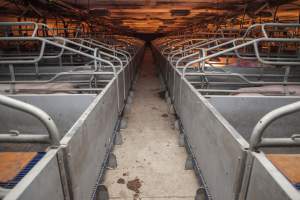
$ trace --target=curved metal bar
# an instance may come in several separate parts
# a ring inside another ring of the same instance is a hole
[[[92,43],[96,43],[97,45],[101,45],[101,49],[102,48],[109,51],[115,52],[120,55],[124,56],[126,59],[127,63],[129,63],[131,59],[131,54],[128,52],[124,50],[120,49],[116,49],[113,45],[109,45],[94,39],[90,38],[89,39]],[[112,49],[113,48],[115,49]]]
[[[94,71],[90,72],[82,71],[72,71],[68,72],[62,72],[55,74],[55,76],[48,80],[42,81],[0,81],[1,84],[30,84],[45,83],[49,83],[53,82],[57,79],[64,76],[73,75],[102,75],[104,74],[111,75],[115,76],[115,72],[98,72]]]
[[[42,41],[41,49],[39,55],[36,57],[25,57],[28,58],[35,58],[32,60],[0,60],[0,64],[21,64],[32,63],[36,63],[40,61],[43,57],[45,49],[45,43],[46,42]],[[4,38],[0,37],[0,41],[3,40],[13,40],[17,40],[18,37],[9,38],[9,39],[8,38]],[[29,37],[32,38],[34,37]],[[23,58],[22,56],[21,58]],[[2,57],[1,59],[3,59]]]
[[[199,48],[207,43],[210,43],[208,42],[212,40],[210,40],[204,39],[206,40],[202,40],[202,41],[189,46],[189,47],[183,50],[178,49],[178,50],[173,51],[168,54],[168,60],[172,62],[172,61],[174,57],[174,56],[178,55],[183,54],[186,52],[193,50],[197,48]]]
[[[59,132],[55,123],[53,120],[47,113],[40,109],[34,106],[29,104],[9,97],[2,95],[0,95],[0,104],[26,113],[29,114],[39,120],[46,128],[49,134],[49,138],[51,142],[52,145],[58,146],[61,143],[59,142],[60,138]],[[32,141],[36,142],[39,140],[43,143],[45,138],[40,138],[38,135],[37,138],[36,138],[32,136]],[[16,142],[20,142],[20,141],[17,136],[13,136],[9,137],[13,139],[9,140],[10,142],[14,141]],[[1,138],[0,136],[0,140],[1,142]],[[29,141],[31,140],[27,140],[27,142]]]
[[[97,57],[94,56],[86,53],[61,44],[48,40],[44,38],[38,37],[29,37],[31,38],[25,37],[14,37],[10,38],[6,38],[6,40],[19,40],[17,39],[26,40],[38,40],[46,43],[60,48],[64,48],[64,49],[81,55],[98,61],[102,62],[107,64],[113,68],[115,73],[115,66],[110,62],[101,58]],[[95,51],[95,49],[82,45],[79,44],[75,42],[73,42],[64,38],[58,37],[54,37],[63,41],[65,40],[65,41],[78,46],[81,46],[93,52]],[[0,63],[2,62],[4,61],[0,61]],[[2,39],[1,37],[0,40]],[[33,61],[32,63],[34,63]]]
[[[243,36],[243,38],[247,37],[247,36],[250,32],[251,31],[257,27],[260,27],[263,35],[266,38],[270,38],[267,33],[266,29],[265,28],[269,26],[272,27],[300,27],[300,24],[296,23],[265,23],[263,24],[254,24],[248,27],[248,28]]]
[[[254,39],[236,46],[226,49],[210,55],[191,61],[185,65],[183,71],[182,76],[184,76],[186,69],[193,64],[207,60],[218,56],[223,55],[226,53],[237,50],[244,47],[251,45],[256,45],[254,44],[262,41],[277,42],[300,42],[300,39],[292,38],[257,38],[259,39]],[[258,49],[256,49],[256,58],[261,62],[265,64],[282,65],[299,65],[299,62],[285,61],[287,62],[279,62],[277,61],[275,62],[263,60],[259,55]],[[213,48],[209,48],[204,50],[207,52]],[[233,40],[236,41],[238,40]]]
[[[31,36],[31,37],[35,37],[35,36],[37,33],[39,27],[38,23],[34,22],[0,22],[0,26],[12,26],[27,25],[33,25],[34,27],[33,32]]]
[[[205,49],[206,52],[223,47],[227,45],[231,44],[235,47],[232,48],[238,47],[237,48],[230,51],[234,51],[236,55],[240,58],[245,59],[256,59],[265,64],[275,64],[279,65],[283,64],[287,64],[283,62],[277,62],[267,61],[260,58],[258,50],[257,52],[256,50],[256,57],[249,57],[241,56],[237,50],[238,49],[242,47],[235,42],[248,40],[253,41],[253,39],[251,38],[247,38],[247,36],[251,30],[255,29],[257,27],[261,27],[261,32],[262,30],[263,37],[262,37],[258,39],[266,38],[264,39],[269,39],[269,37],[265,29],[266,26],[293,27],[300,27],[300,24],[292,23],[287,24],[285,23],[266,23],[264,24],[255,24],[250,26],[247,30],[242,38],[230,39],[232,40],[226,41],[226,38],[221,38],[217,39],[217,41],[221,41],[225,39],[225,42],[222,43],[209,48]],[[163,49],[162,55],[164,55],[164,53],[163,53],[165,50],[170,48],[169,44],[167,47]],[[289,62],[288,64],[292,64],[293,65],[299,64],[300,63],[293,62]],[[173,41],[174,44],[178,41]],[[257,44],[254,41],[253,45]],[[195,62],[202,62],[199,60]],[[274,39],[280,39],[278,38],[271,38]],[[284,39],[288,39],[286,38],[281,38]],[[190,55],[193,56],[193,55],[194,54]]]
[[[258,47],[258,43],[261,42],[267,41],[278,42],[300,42],[300,39],[292,38],[288,39],[288,38],[271,38],[269,39],[262,39],[256,43],[253,44],[257,60],[262,63],[266,64],[275,65],[299,65],[300,63],[300,61],[297,62],[289,61],[291,58],[287,59],[280,58],[276,58],[275,61],[270,61],[263,59],[260,55]],[[287,61],[282,61],[282,60],[286,60]]]
[[[40,26],[45,27],[49,29],[48,25],[43,23],[29,22],[0,22],[0,25],[8,25],[12,26],[17,25],[22,25],[33,24],[35,27],[34,32],[31,37],[40,38],[35,36],[39,27]],[[65,38],[55,36],[50,39],[55,39],[62,40],[63,42],[63,46],[64,46],[68,43],[72,44],[81,48],[84,48],[88,50],[94,51],[95,50],[86,46],[72,41]],[[32,62],[34,63],[40,61],[41,59],[42,51],[44,54],[44,48],[41,52],[39,57],[33,61]],[[50,56],[44,58],[54,58],[59,57],[62,55],[63,51],[63,49],[58,55],[54,57]],[[106,62],[108,64],[109,61],[102,59],[102,62]],[[114,67],[112,63],[110,63],[111,66]],[[44,39],[48,39],[49,41],[49,38],[42,38]],[[20,38],[20,39],[25,37],[17,37]],[[6,39],[7,39],[9,40],[10,39],[6,37]],[[62,47],[61,47],[59,48],[66,49]],[[109,54],[106,55],[109,56]],[[69,48],[68,50],[70,51]],[[29,62],[28,60],[27,63]],[[122,61],[121,64],[122,66]],[[1,36],[0,38],[1,40]],[[16,38],[15,36],[14,38]],[[103,51],[102,53],[104,53]]]
[[[178,67],[179,63],[183,60],[187,58],[192,57],[199,54],[198,53],[198,52],[194,53],[193,53],[180,58],[181,59],[178,59],[176,63],[176,67]],[[203,45],[208,45],[212,43],[216,43],[220,40],[218,39],[216,40],[214,40],[206,42],[199,46],[200,47],[205,46]],[[202,48],[200,48],[199,50],[200,52]]]
[[[57,55],[44,55],[45,53],[45,48],[46,48],[44,43],[42,43],[42,44],[39,55],[38,57],[32,56],[23,56],[15,57],[17,56],[11,57],[7,57],[7,59],[11,58],[12,59],[18,59],[16,60],[7,60],[8,64],[16,64],[20,63],[17,61],[21,59],[27,59],[32,58],[35,60],[31,60],[27,62],[30,63],[35,62],[39,62],[42,58],[45,59],[50,59],[59,58],[63,55],[64,51],[63,47],[58,53]],[[52,37],[43,37],[46,39],[50,40],[55,39]],[[5,42],[6,38],[4,37],[0,37],[0,40],[4,40]],[[65,45],[66,43],[64,40],[62,45],[66,46]],[[22,60],[20,64],[27,63],[26,61],[24,63]],[[2,62],[3,61],[0,61],[1,64]],[[3,59],[3,58],[4,57],[0,58]],[[6,64],[6,63],[2,63],[4,64]]]
[[[62,57],[62,56],[64,52],[64,48],[61,48],[61,51],[56,55],[50,56],[44,55],[43,58],[49,59],[58,58]],[[66,43],[64,40],[62,45],[64,45],[65,47]],[[48,39],[53,39],[53,37],[49,37],[51,38],[45,38]]]
[[[129,60],[128,55],[125,54],[119,50],[113,49],[112,48],[114,47],[109,48],[106,46],[104,46],[96,40],[92,40],[93,42],[88,41],[83,39],[84,41],[90,43],[88,44],[94,45],[100,48],[104,49],[108,51],[110,51],[119,55],[121,55],[125,57],[127,63],[129,63],[129,62],[130,58]],[[128,52],[127,53],[130,55]]]
[[[201,41],[205,39],[201,39],[189,38],[189,39],[182,41],[177,42],[179,43],[175,43],[177,47],[178,46],[182,46],[190,42],[197,41]],[[174,44],[173,46],[169,46],[168,49],[164,49],[167,50],[168,50],[172,47],[174,47]],[[171,51],[168,53],[170,54],[173,52]],[[175,49],[174,51],[176,51]]]
[[[116,56],[100,51],[99,47],[100,48],[101,48],[105,49],[106,48],[105,47],[95,44],[94,44],[91,42],[87,41],[83,39],[80,39],[80,40],[89,44],[92,45],[96,46],[96,48],[98,53],[104,55],[108,57],[110,57],[116,60],[120,63],[121,68],[125,67],[123,65],[123,64],[122,60]],[[110,49],[112,52],[114,51]],[[121,54],[125,56],[127,55]],[[107,50],[107,47],[106,49]]]
[[[300,85],[300,82],[274,82],[256,81],[251,81],[244,76],[244,75],[237,73],[225,73],[207,72],[194,72],[190,73],[185,73],[185,77],[186,75],[193,76],[210,76],[229,77],[233,77],[238,78],[246,83],[250,85],[272,85],[281,83],[287,85]]]
[[[181,62],[185,59],[198,55],[199,55],[199,52],[195,52],[197,53],[193,53],[186,56],[182,57],[178,59],[175,65],[176,69],[178,67],[180,62]]]
[[[254,151],[258,150],[259,147],[263,147],[286,146],[300,146],[300,140],[296,138],[262,138],[263,135],[266,129],[276,120],[290,114],[300,111],[300,101],[294,103],[283,106],[272,111],[263,116],[256,125],[253,130],[252,133],[250,140],[250,150]]]
[[[0,134],[0,144],[1,142],[14,143],[49,143],[49,136],[47,135],[29,134],[22,134],[18,135],[8,134]]]
[[[164,46],[164,47],[161,48],[161,54],[164,55],[165,55],[165,51],[170,48],[168,47],[171,47],[171,44],[169,43],[177,43],[175,42],[181,39],[173,39],[175,40],[167,41]]]

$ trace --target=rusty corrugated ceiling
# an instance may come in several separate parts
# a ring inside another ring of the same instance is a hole
[[[176,30],[180,30],[188,26],[195,24],[206,26],[210,24],[241,23],[242,20],[258,21],[262,20],[299,21],[300,0],[214,0],[210,1],[206,0],[50,0],[40,0],[30,1],[20,0],[14,1],[2,0],[0,4],[0,9],[4,10],[5,6],[8,7],[12,4],[25,12],[26,5],[30,4],[30,11],[43,17],[44,14],[48,17],[73,17],[82,20],[89,20],[117,28],[128,32],[139,33],[166,33]],[[10,12],[9,9],[1,14],[6,14]],[[19,11],[15,11],[15,14],[18,15]],[[62,9],[61,11],[57,7]]]

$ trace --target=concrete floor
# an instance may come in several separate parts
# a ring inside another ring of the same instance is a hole
[[[187,155],[185,148],[178,146],[178,131],[173,128],[174,116],[168,112],[168,106],[164,100],[159,97],[160,85],[159,79],[156,75],[156,71],[153,60],[151,50],[147,47],[140,71],[139,78],[134,89],[134,96],[131,109],[125,116],[128,120],[128,127],[120,131],[123,137],[123,144],[115,146],[114,151],[117,158],[118,165],[117,169],[111,170],[107,170],[104,180],[104,184],[108,187],[110,199],[155,199],[160,200],[169,199],[177,199],[193,200],[198,186],[196,178],[193,171],[184,169],[185,162]],[[128,181],[135,180],[139,183],[136,186],[137,190],[133,191],[127,188]]]

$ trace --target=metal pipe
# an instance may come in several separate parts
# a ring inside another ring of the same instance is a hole
[[[76,71],[74,72],[70,71],[72,72],[65,72],[57,73],[55,76],[48,80],[42,81],[27,81],[29,80],[21,81],[0,81],[0,83],[9,84],[13,83],[16,84],[31,84],[44,83],[48,83],[53,82],[57,79],[61,77],[66,76],[87,75],[111,75],[115,76],[115,73],[113,72],[96,72],[92,71],[88,72],[84,71]]]
[[[50,141],[50,139],[48,135],[44,135],[28,134],[18,134],[20,135],[14,134],[0,134],[0,144],[1,142],[14,143],[49,143]]]
[[[201,58],[191,61],[185,65],[182,75],[184,78],[186,69],[193,64],[207,60],[224,54],[225,53],[233,51],[250,45],[254,45],[254,43],[263,42],[261,41],[276,42],[300,42],[300,39],[288,38],[258,38],[260,39],[255,39],[241,44],[224,50],[218,52]],[[287,61],[285,62],[271,62],[260,59],[259,58],[259,56],[256,51],[257,60],[258,58],[262,63],[268,64],[293,65],[297,65],[300,63],[298,62]],[[208,51],[205,48],[206,52]]]
[[[270,126],[272,122],[287,115],[292,114],[298,111],[300,111],[300,101],[294,103],[283,106],[272,111],[263,116],[256,125],[253,130],[252,133],[250,140],[250,150],[255,151],[260,147],[269,146],[291,146],[293,145],[300,146],[300,140],[294,139],[286,139],[288,138],[283,139],[277,138],[278,139],[272,138],[262,138],[263,135],[266,129]]]
[[[26,113],[29,114],[39,120],[46,128],[49,134],[49,138],[51,142],[51,144],[57,146],[61,143],[59,141],[60,139],[60,135],[56,125],[53,120],[47,113],[40,109],[34,106],[29,104],[9,97],[2,95],[0,95],[0,104]],[[20,136],[16,136],[10,135],[11,139],[8,140],[11,142],[20,142],[20,139],[16,139]],[[40,142],[44,142],[46,138],[37,136],[36,139],[31,138],[32,140],[36,142],[40,139]],[[29,138],[30,137],[25,138],[27,137],[21,136],[28,140]],[[5,138],[5,134],[3,139],[7,139],[9,138]],[[4,142],[6,141],[1,140]]]
[[[34,27],[33,32],[31,36],[32,37],[34,37],[36,34],[38,30],[38,23],[34,22],[0,22],[0,26],[13,26],[28,25],[33,25]]]

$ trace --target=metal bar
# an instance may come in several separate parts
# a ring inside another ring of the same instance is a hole
[[[253,130],[252,133],[250,140],[250,150],[254,151],[258,150],[259,147],[269,146],[300,146],[300,140],[294,139],[279,139],[281,138],[273,139],[275,138],[270,139],[262,138],[263,135],[265,130],[276,120],[285,116],[288,115],[292,114],[298,111],[300,111],[300,101],[294,103],[283,106],[272,111],[263,116],[256,125]]]
[[[17,135],[11,134],[0,134],[0,144],[1,142],[10,143],[49,143],[50,141],[49,135],[45,135],[29,134],[21,134]]]
[[[53,120],[47,113],[40,109],[34,106],[24,102],[2,95],[0,95],[0,104],[26,113],[31,115],[40,121],[46,128],[49,134],[49,138],[52,145],[58,146],[59,145],[60,135],[55,123]],[[20,142],[20,139],[17,139],[18,136],[12,136],[11,134],[11,139],[9,140],[10,142],[14,141],[16,142]],[[42,138],[38,136],[37,137],[36,141],[38,141],[38,139],[41,139],[41,142],[44,142],[44,137]],[[4,142],[6,141],[1,140]],[[26,138],[26,137],[27,136],[23,137]]]

